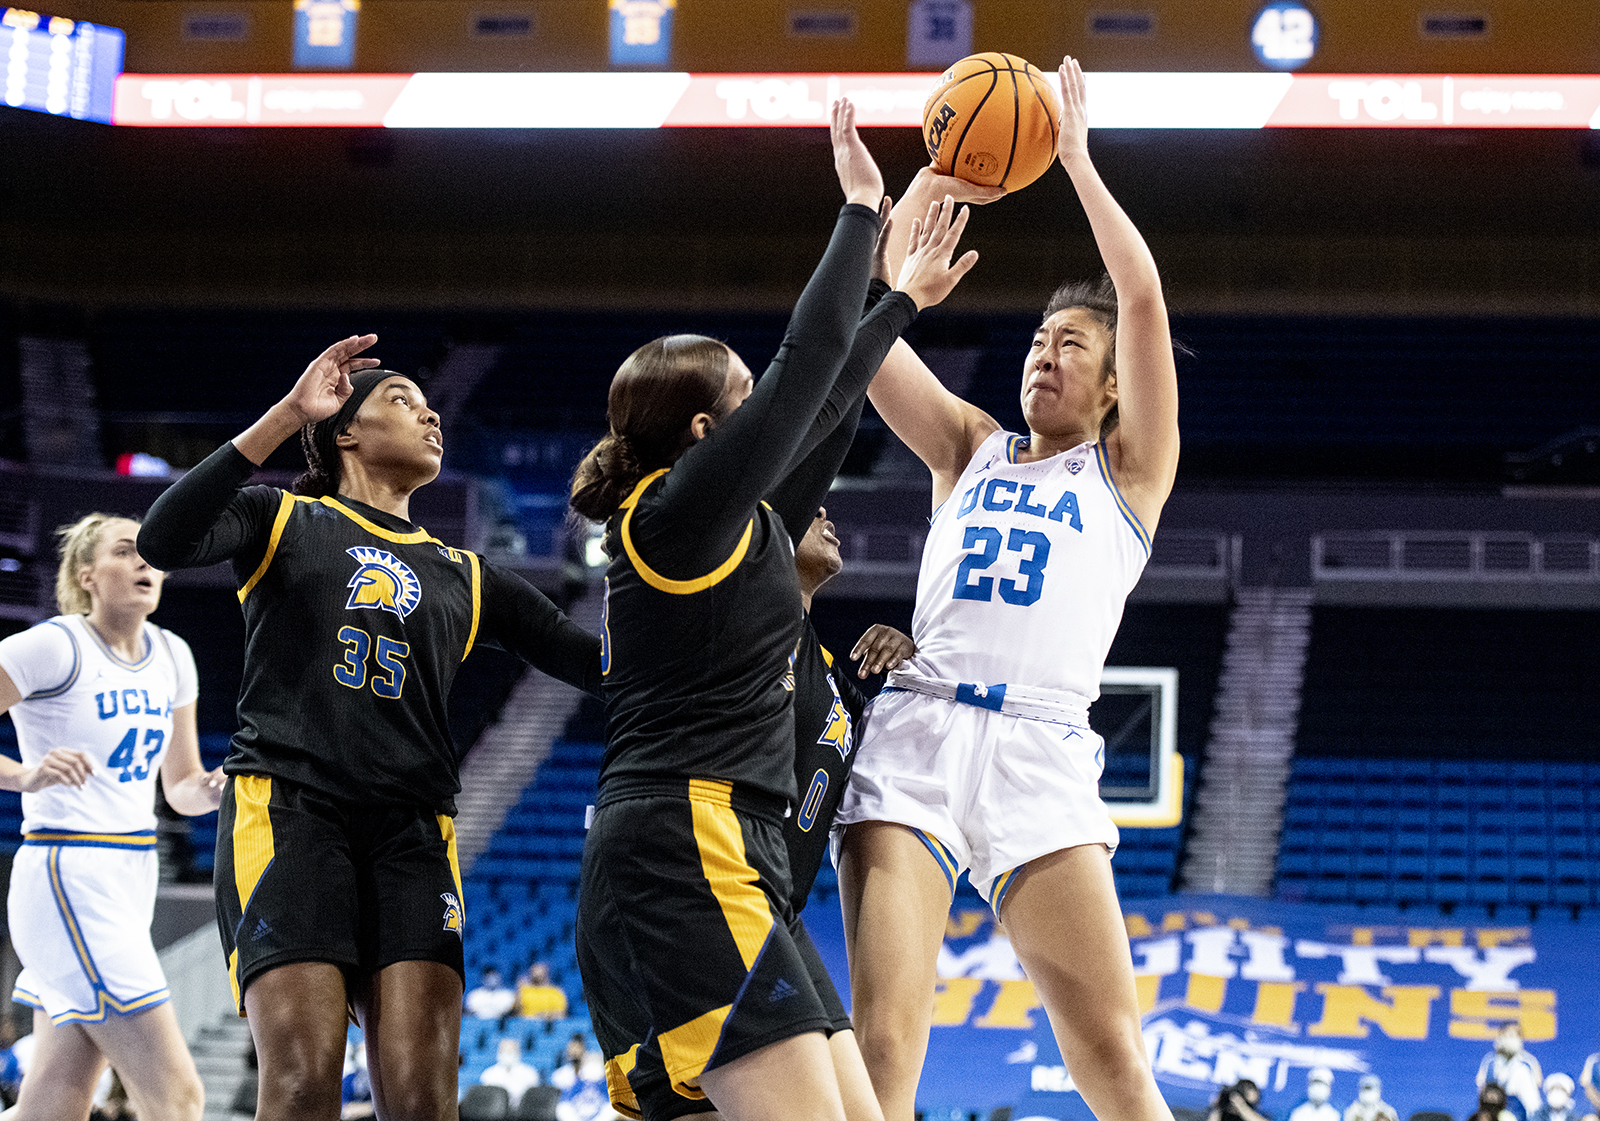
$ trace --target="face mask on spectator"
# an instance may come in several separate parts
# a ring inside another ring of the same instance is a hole
[[[1560,1088],[1552,1088],[1547,1095],[1547,1103],[1552,1110],[1558,1111],[1567,1108],[1570,1104],[1572,1099],[1568,1092]]]
[[[1380,1099],[1380,1090],[1377,1088],[1369,1087],[1360,1089],[1358,1097],[1361,1104],[1369,1106],[1377,1104]]]
[[[1309,1100],[1315,1104],[1325,1103],[1330,1097],[1330,1088],[1327,1084],[1320,1082],[1311,1082],[1308,1087],[1307,1095]]]
[[[1515,1056],[1522,1048],[1522,1041],[1519,1035],[1508,1033],[1498,1037],[1495,1044],[1495,1048],[1498,1053],[1506,1057]]]

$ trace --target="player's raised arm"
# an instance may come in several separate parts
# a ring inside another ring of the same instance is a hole
[[[241,487],[274,450],[306,424],[336,414],[351,393],[350,373],[380,365],[376,359],[357,356],[376,342],[375,334],[349,337],[328,348],[307,367],[288,394],[236,438],[221,447],[158,497],[138,533],[138,551],[157,568],[168,570],[212,563],[230,558],[259,534],[261,510],[245,509],[234,501]]]
[[[1179,449],[1177,378],[1168,316],[1157,266],[1142,236],[1099,177],[1088,154],[1085,80],[1079,63],[1069,55],[1058,70],[1063,102],[1057,156],[1072,180],[1117,295],[1116,370],[1118,426],[1107,440],[1107,449],[1118,484],[1134,512],[1151,531],[1174,482]]]

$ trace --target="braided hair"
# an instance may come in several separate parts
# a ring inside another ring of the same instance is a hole
[[[296,478],[291,489],[295,494],[313,497],[324,497],[338,494],[342,480],[342,464],[336,438],[346,432],[364,400],[386,378],[404,376],[387,369],[368,369],[349,376],[353,391],[333,416],[303,426],[300,432],[301,447],[307,463],[307,471]]]

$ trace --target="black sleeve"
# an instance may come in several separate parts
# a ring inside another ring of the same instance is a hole
[[[666,572],[695,573],[719,563],[730,553],[756,506],[786,473],[834,384],[852,346],[868,282],[880,218],[874,209],[850,203],[841,210],[830,244],[797,303],[780,349],[748,399],[680,458],[651,503],[635,512],[631,533],[640,551],[648,555],[652,564]]]
[[[241,488],[257,468],[229,440],[160,495],[152,505],[138,533],[137,544],[141,556],[155,568],[166,570],[202,566],[233,558],[243,561],[263,550],[265,541],[282,494],[270,487]]]
[[[792,540],[798,543],[828,491],[853,442],[870,384],[891,347],[918,314],[914,302],[901,292],[889,292],[862,321],[847,361],[828,399],[797,454],[794,466],[768,497],[768,502],[784,521]],[[836,399],[843,404],[835,412]]]
[[[484,638],[557,679],[599,697],[601,681],[600,642],[569,619],[550,599],[517,575],[482,560],[482,599]]]

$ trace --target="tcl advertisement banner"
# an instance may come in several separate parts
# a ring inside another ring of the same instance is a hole
[[[678,72],[506,73],[122,75],[117,81],[113,123],[148,127],[321,126],[516,128],[826,127],[828,103],[843,95],[857,104],[859,122],[868,127],[916,127],[939,74],[693,74]],[[1101,72],[1087,75],[1090,125],[1101,128],[1592,128],[1600,124],[1600,76],[1374,75]]]
[[[1475,1075],[1501,1024],[1514,1020],[1545,1074],[1564,1071],[1576,1080],[1588,1056],[1600,1050],[1600,1003],[1596,981],[1600,952],[1600,921],[1552,917],[1530,923],[1428,914],[1409,921],[1397,910],[1276,902],[1236,897],[1195,895],[1126,903],[1124,909],[1144,1027],[1145,1043],[1159,1087],[1171,1105],[1203,1109],[1218,1088],[1248,1077],[1264,1089],[1262,1108],[1280,1121],[1305,1098],[1308,1071],[1324,1066],[1334,1073],[1332,1100],[1341,1110],[1354,1100],[1363,1074],[1381,1077],[1384,1098],[1404,1118],[1419,1110],[1439,1110],[1460,1118],[1476,1107]],[[919,1108],[1014,1109],[1014,1117],[1090,1120],[1032,988],[994,917],[976,898],[961,897],[951,915],[939,961],[932,1037],[918,1096]],[[835,909],[813,906],[803,916],[848,1002],[842,925]]]

